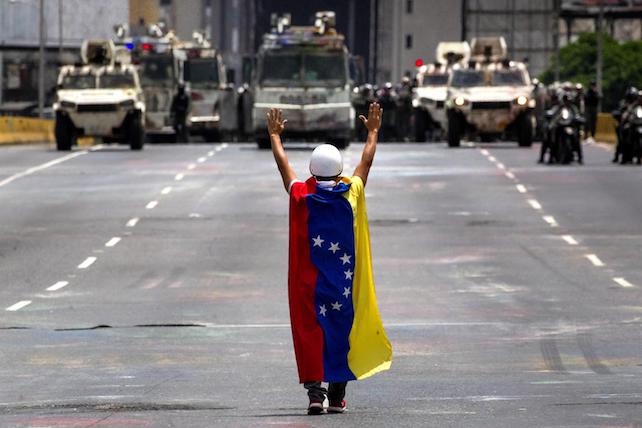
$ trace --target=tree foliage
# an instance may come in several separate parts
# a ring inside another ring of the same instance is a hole
[[[627,87],[632,86],[642,89],[642,41],[638,40],[620,43],[607,34],[603,34],[603,102],[602,109],[609,112],[616,107],[618,102],[622,97]],[[597,41],[596,33],[584,33],[579,36],[578,40],[560,49],[560,80],[578,82],[586,86],[590,81],[595,79],[596,75]],[[540,80],[545,83],[552,83],[554,79],[554,60],[552,65],[542,74]]]

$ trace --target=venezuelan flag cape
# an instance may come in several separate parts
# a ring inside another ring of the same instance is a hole
[[[351,179],[345,178],[332,189],[320,188],[313,177],[304,182],[294,182],[290,188],[289,297],[292,332],[300,382],[318,381],[339,382],[365,378],[391,367],[392,349],[383,327],[377,305],[372,273],[369,234],[363,180],[356,176]]]

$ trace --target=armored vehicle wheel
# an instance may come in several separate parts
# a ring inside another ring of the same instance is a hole
[[[144,129],[139,119],[133,119],[130,123],[128,131],[128,137],[130,145],[130,150],[142,150],[145,140],[145,136]]]
[[[414,120],[415,142],[426,142],[427,120],[427,115],[424,111],[417,109],[414,115]]]
[[[457,114],[448,112],[448,147],[459,147],[460,143],[463,133],[463,125],[461,120]]]
[[[73,124],[67,116],[57,112],[55,122],[55,131],[54,131],[56,140],[57,150],[62,151],[67,151],[71,150],[73,143],[73,132],[74,134]]]
[[[530,114],[526,113],[527,114],[523,114],[519,121],[517,130],[518,144],[521,147],[532,147],[533,134],[532,123]]]
[[[257,145],[259,149],[270,149],[271,147],[271,143],[269,139],[267,138],[261,137],[257,137],[256,139]]]

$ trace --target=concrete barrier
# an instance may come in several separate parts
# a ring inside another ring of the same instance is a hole
[[[54,134],[54,120],[12,116],[2,116],[0,119],[0,144],[40,143],[45,142],[51,143],[55,141]]]
[[[46,143],[55,144],[54,124],[54,120],[15,116],[0,116],[0,144],[15,144]],[[94,143],[94,139],[90,137],[82,137],[78,139],[78,146],[89,146]]]
[[[615,130],[616,125],[616,121],[610,113],[599,113],[598,115],[596,127],[596,133],[595,140],[601,142],[605,142],[614,144],[617,142],[617,138]]]

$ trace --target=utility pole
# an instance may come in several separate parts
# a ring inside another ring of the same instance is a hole
[[[38,96],[38,110],[40,119],[44,117],[45,91],[45,27],[44,4],[44,0],[40,0],[39,3],[39,61]]]
[[[559,25],[560,15],[561,9],[560,0],[554,0],[554,11],[553,26],[554,24],[553,33],[553,41],[555,52],[554,61],[554,80],[558,82],[560,79],[560,42]]]
[[[603,65],[603,35],[604,5],[603,0],[600,0],[599,5],[599,12],[596,31],[597,43],[596,78],[596,84],[598,93],[602,94]],[[601,101],[602,97],[598,97],[598,112],[601,112]]]
[[[58,0],[58,22],[59,32],[58,36],[59,42],[59,62],[62,64],[63,39],[63,0]]]

